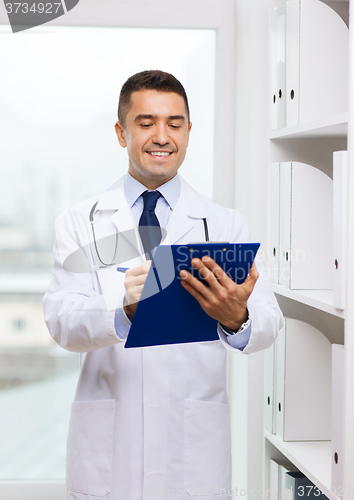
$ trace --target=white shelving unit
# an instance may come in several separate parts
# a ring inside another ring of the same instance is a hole
[[[311,122],[312,123],[301,124],[270,132],[270,139],[294,138],[317,137],[343,137],[347,135],[348,121],[348,113],[346,112],[335,116]]]
[[[281,296],[286,297],[292,300],[314,308],[320,311],[326,312],[333,315],[344,319],[345,315],[344,311],[333,306],[333,290],[294,290],[288,289],[281,285],[275,284],[273,282],[272,286],[274,293]]]
[[[354,496],[354,343],[354,299],[354,280],[349,278],[354,275],[354,265],[350,257],[353,253],[354,237],[353,233],[354,213],[354,201],[350,193],[354,193],[354,169],[352,152],[354,145],[353,113],[354,109],[353,75],[354,63],[354,42],[351,29],[349,40],[349,111],[310,122],[270,131],[268,138],[268,162],[299,161],[306,162],[319,168],[332,177],[332,152],[348,148],[349,158],[348,206],[347,211],[348,220],[347,233],[348,238],[347,305],[346,311],[333,307],[333,290],[292,290],[278,284],[272,284],[273,290],[286,317],[301,319],[314,325],[333,343],[344,344],[346,361],[345,376],[343,422],[344,431],[343,492],[342,500],[352,500]],[[285,442],[275,435],[264,429],[264,492],[270,487],[270,458],[286,464],[303,472],[330,500],[338,500],[331,482],[331,468],[332,454],[331,441]],[[352,10],[351,25],[353,29],[353,0],[349,2],[326,2],[332,9],[338,3],[337,12],[339,7],[344,13],[346,5]],[[268,1],[269,11],[276,6],[276,1]],[[336,37],[335,32],[331,32],[327,36]]]
[[[331,469],[330,465],[331,455],[331,441],[301,442],[285,442],[267,431],[265,431],[265,438],[295,466],[300,470],[332,500],[338,500],[331,490]]]

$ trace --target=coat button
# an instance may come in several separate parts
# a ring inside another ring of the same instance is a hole
[[[115,334],[115,329],[113,327],[109,327],[108,329],[108,333],[112,336],[116,335]]]

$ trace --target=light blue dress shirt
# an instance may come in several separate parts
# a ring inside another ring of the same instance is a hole
[[[177,204],[179,198],[181,187],[181,182],[178,174],[169,181],[162,185],[157,190],[163,195],[157,201],[155,213],[162,228],[167,228],[168,223],[172,212]],[[146,191],[146,187],[139,182],[128,173],[125,176],[124,184],[125,196],[128,204],[131,209],[137,227],[143,210],[143,201],[142,194]],[[249,326],[240,333],[230,334],[220,325],[225,335],[230,346],[234,347],[240,350],[244,349],[249,341],[251,333],[251,320]],[[117,309],[115,316],[115,328],[118,336],[123,340],[127,337],[127,329],[122,330],[119,326],[123,318],[125,324],[130,321],[125,314],[124,310]],[[124,336],[120,335],[124,332]]]

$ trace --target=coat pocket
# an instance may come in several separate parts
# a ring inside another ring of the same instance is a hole
[[[67,447],[67,461],[66,480],[68,490],[98,497],[103,497],[110,492],[111,475],[113,452],[115,400],[99,400],[93,401],[74,402],[72,405]]]
[[[229,404],[224,404],[193,400],[185,400],[184,415],[184,459],[185,467],[184,476],[185,488],[190,496],[220,495],[220,491],[228,491],[231,486],[231,448],[230,425]]]

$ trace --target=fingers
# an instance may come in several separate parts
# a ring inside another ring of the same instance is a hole
[[[180,275],[184,282],[188,283],[206,298],[209,297],[211,291],[219,295],[224,292],[233,293],[250,296],[250,295],[259,276],[255,263],[253,263],[249,273],[243,284],[236,284],[213,259],[204,256],[201,260],[196,258],[192,260],[193,267],[198,270],[200,277],[204,278],[209,285],[210,289],[189,273],[181,271]]]
[[[244,283],[245,287],[252,289],[250,290],[252,291],[257,280],[258,280],[259,274],[256,267],[255,262],[253,262],[253,263],[248,276],[247,277]]]
[[[180,272],[180,277],[182,278],[181,283],[184,287],[186,289],[194,296],[196,296],[191,292],[195,290],[195,293],[199,296],[203,296],[208,292],[208,288],[190,273],[184,270]]]
[[[256,282],[259,276],[259,274],[256,267],[255,262],[253,262],[249,275],[254,281],[255,282]]]
[[[142,265],[131,268],[126,271],[126,276],[130,277],[133,276],[137,276],[147,274],[151,266],[152,261],[150,260],[148,260]]]
[[[182,278],[181,283],[184,288],[202,305],[202,303],[206,302],[206,300],[204,296],[201,292],[202,288],[207,288],[189,273],[187,274],[190,275],[185,277],[187,278]],[[201,285],[200,290],[197,290],[198,284]],[[194,280],[198,283],[194,283],[193,281]]]
[[[182,286],[195,298],[206,313],[211,317],[219,321],[233,329],[237,329],[245,315],[246,308],[248,299],[259,276],[255,264],[253,264],[245,281],[241,284],[236,284],[221,267],[217,265],[214,260],[206,257],[201,260],[197,259],[192,259],[192,265],[206,281],[211,286],[206,286],[199,280],[190,273],[184,270],[180,272],[181,282]]]
[[[143,288],[143,285],[132,289],[126,289],[126,292],[124,300],[124,306],[138,303],[140,299]]]
[[[204,256],[201,260],[197,259],[193,259],[192,264],[195,268],[200,269],[200,272],[205,278],[211,286],[216,286],[221,285],[226,287],[234,282],[231,279],[224,271],[214,260],[209,257]],[[204,267],[204,271],[202,270]]]
[[[135,286],[144,285],[149,270],[151,266],[151,260],[149,260],[144,263],[144,264],[127,270],[125,276],[125,287]]]
[[[200,277],[204,279],[209,285],[214,292],[220,291],[223,288],[233,288],[235,285],[234,281],[230,278],[227,275],[220,266],[216,264],[214,260],[206,256],[201,259],[195,258],[191,262],[193,266],[198,272]],[[201,281],[196,280],[198,284]]]
[[[126,303],[131,304],[138,302],[140,298],[149,270],[151,266],[151,260],[144,262],[144,264],[127,270],[125,276],[124,286],[126,290],[126,298],[125,296]]]

